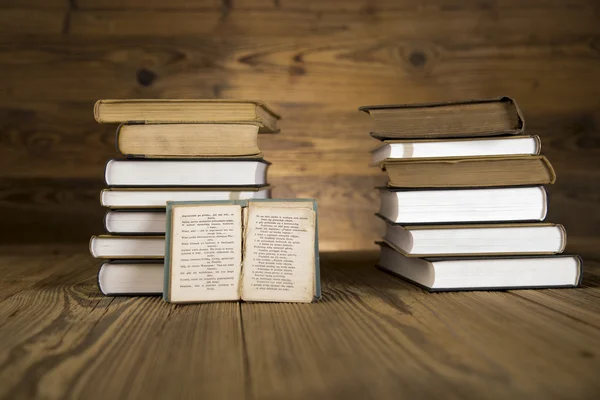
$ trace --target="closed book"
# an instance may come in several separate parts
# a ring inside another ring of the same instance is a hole
[[[403,190],[387,188],[380,188],[380,208],[377,214],[388,221],[398,224],[433,224],[468,222],[542,221],[547,215],[547,193],[543,186],[533,187],[472,188],[458,189]]]
[[[493,224],[435,225],[400,225],[387,223],[384,240],[387,244],[408,257],[427,257],[477,255],[551,254],[563,252],[566,245],[566,231],[562,225],[549,223],[515,223]]]
[[[384,243],[379,243],[381,247],[380,259],[377,266],[383,270],[415,284],[429,291],[490,290],[529,289],[572,287],[580,286],[583,274],[583,263],[580,257],[573,255],[530,256],[457,257],[415,258],[407,257]]]
[[[165,240],[164,236],[130,236],[108,235],[100,235],[91,237],[89,245],[90,253],[94,258],[111,259],[160,259],[164,258],[165,250]]]
[[[164,265],[162,260],[116,260],[103,263],[100,268],[98,274],[98,283],[99,289],[104,295],[111,296],[119,296],[126,295],[130,296],[153,295],[161,295],[163,289]]]
[[[524,121],[516,102],[507,96],[494,99],[446,102],[436,103],[363,106],[358,109],[369,113],[375,122],[375,130],[371,135],[378,139],[411,139],[476,137],[520,134],[524,128]]]
[[[106,231],[111,234],[126,235],[146,234],[161,235],[165,235],[166,223],[166,214],[165,210],[129,210],[127,211],[110,211],[105,214],[104,223]]]
[[[387,172],[389,179],[388,186],[402,188],[436,188],[510,186],[551,184],[555,182],[556,176],[550,162],[543,156],[526,156],[469,157],[463,158],[390,160],[382,162],[382,168]]]
[[[515,136],[513,137],[499,137],[464,139],[452,139],[440,140],[436,139],[418,140],[386,140],[371,152],[373,165],[377,165],[387,160],[402,159],[435,158],[472,157],[478,157],[508,155],[539,155],[541,147],[539,136]]]
[[[127,122],[148,123],[258,123],[260,132],[277,132],[279,116],[263,103],[258,101],[207,99],[167,99],[163,100],[149,99],[124,99],[120,100],[100,100],[95,104],[94,115],[97,122],[104,123],[123,123]]]
[[[255,124],[121,124],[117,131],[117,149],[124,155],[130,157],[155,158],[188,158],[211,157],[246,157],[251,156],[260,157],[260,151],[258,147],[258,132],[259,126]]]
[[[267,184],[266,177],[268,167],[270,163],[260,159],[238,159],[234,160],[226,159],[180,160],[113,159],[107,162],[105,170],[105,181],[107,185],[119,187],[168,187],[221,186],[225,187],[238,186],[263,186]]]
[[[232,200],[265,199],[271,197],[271,188],[268,185],[264,186],[228,187],[219,187],[165,188],[115,188],[102,190],[100,197],[101,205],[113,209],[165,209],[167,201],[213,201]]]

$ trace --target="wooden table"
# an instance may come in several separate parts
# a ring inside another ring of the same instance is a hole
[[[97,290],[95,275],[99,264],[83,248],[13,247],[2,249],[0,271],[0,399],[45,398],[123,399],[127,398],[270,399],[505,398],[596,398],[600,392],[600,263],[587,258],[583,289],[431,294],[373,268],[376,253],[326,253],[322,255],[323,300],[316,304],[270,304],[222,303],[191,305],[170,305],[157,298],[103,297]]]

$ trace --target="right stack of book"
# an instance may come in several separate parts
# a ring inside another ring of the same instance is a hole
[[[386,232],[382,242],[378,267],[412,282],[430,291],[568,287],[579,286],[582,276],[582,260],[579,256],[561,254],[566,246],[566,232],[562,225],[544,222],[548,208],[548,195],[543,185],[554,184],[555,174],[549,161],[540,154],[541,142],[538,136],[524,134],[524,119],[515,101],[507,96],[498,99],[427,104],[366,106],[359,109],[372,115],[376,128],[370,135],[383,143],[372,151],[372,163],[381,167],[388,175],[388,186],[381,189],[381,205],[377,215],[386,222]]]

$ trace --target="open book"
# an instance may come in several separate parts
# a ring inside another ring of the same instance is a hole
[[[317,230],[317,205],[314,199],[264,199],[211,202],[167,202],[167,217],[164,292],[163,296],[166,301],[176,303],[237,300],[279,302],[312,302],[320,298],[320,283]]]

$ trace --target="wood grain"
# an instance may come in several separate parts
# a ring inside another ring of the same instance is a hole
[[[96,202],[106,159],[117,156],[114,146],[114,126],[97,125],[92,118],[92,105],[99,98],[261,98],[283,115],[281,135],[260,138],[260,145],[272,166],[269,175],[277,196],[315,196],[320,204],[321,248],[326,249],[371,249],[382,227],[372,215],[379,203],[372,187],[382,182],[383,174],[368,166],[370,149],[378,143],[367,136],[373,124],[357,107],[365,104],[425,102],[510,95],[516,98],[526,116],[527,132],[541,135],[544,154],[552,161],[558,175],[557,184],[550,188],[549,220],[566,224],[569,236],[595,243],[599,219],[596,206],[598,199],[600,100],[600,10],[595,1],[536,1],[380,0],[317,1],[257,0],[238,1],[76,0],[1,0],[0,26],[0,161],[0,207],[6,217],[0,238],[8,243],[73,242],[85,245],[90,234],[100,231],[103,211]]]
[[[15,267],[36,283],[13,294],[0,303],[0,320],[2,325],[0,359],[0,398],[111,398],[168,397],[189,398],[199,396],[230,398],[244,398],[244,373],[241,328],[238,303],[231,303],[186,307],[168,305],[155,297],[132,299],[103,297],[98,291],[95,281],[97,264],[85,254],[79,253],[73,256],[22,256]],[[52,275],[37,272],[37,263],[45,261]],[[2,286],[7,285],[7,278],[2,278]]]
[[[440,398],[567,398],[594,399],[600,389],[598,380],[600,332],[597,303],[600,296],[600,263],[586,260],[583,288],[530,291],[441,293],[431,294],[374,268],[377,252],[339,252],[322,254],[323,299],[315,304],[215,303],[179,306],[169,305],[156,297],[118,298],[100,296],[95,281],[98,264],[82,249],[64,246],[0,247],[0,398],[89,399],[158,397],[162,398],[301,399],[310,397],[335,399]]]

